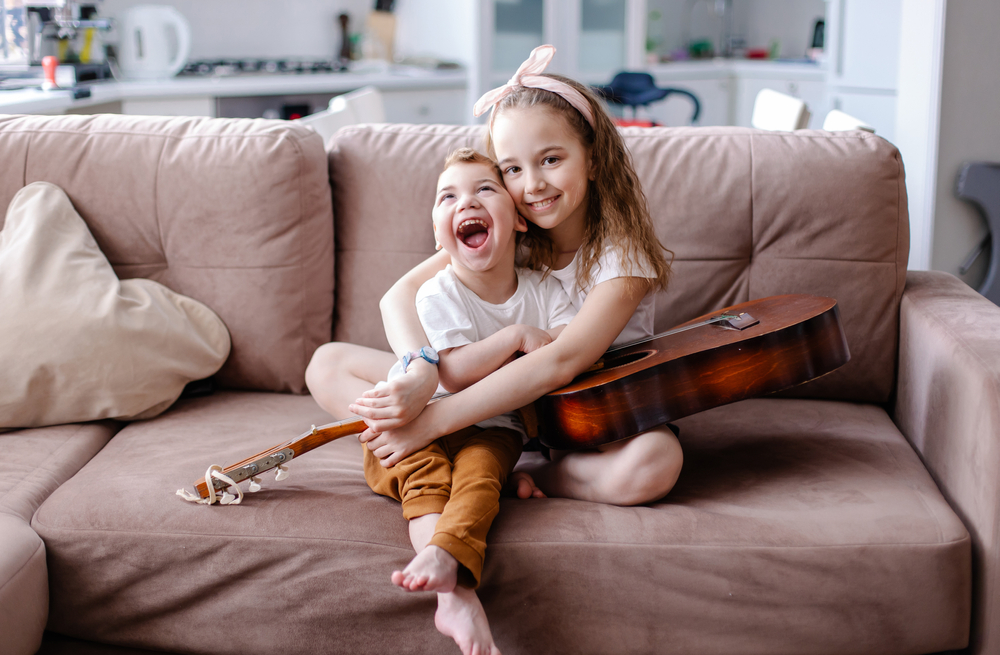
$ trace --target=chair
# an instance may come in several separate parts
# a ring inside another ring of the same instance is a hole
[[[638,107],[646,107],[652,102],[664,99],[671,94],[679,94],[690,98],[693,104],[693,111],[690,124],[696,124],[700,114],[700,101],[694,94],[687,90],[675,88],[661,88],[656,86],[651,74],[640,72],[619,72],[609,85],[591,87],[609,103],[631,107],[633,120]]]
[[[318,132],[325,142],[339,129],[348,125],[363,123],[385,123],[385,115],[383,99],[377,88],[368,86],[349,93],[336,96],[331,99],[327,109],[296,120]]]
[[[824,121],[822,129],[826,131],[841,131],[860,130],[875,133],[875,128],[852,116],[838,110],[831,110],[827,115]]]
[[[811,114],[805,102],[800,99],[769,89],[762,89],[757,95],[755,99],[751,121],[751,126],[760,129],[776,131],[790,131],[807,128]]]

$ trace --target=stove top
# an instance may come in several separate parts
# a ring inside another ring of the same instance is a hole
[[[179,74],[181,76],[207,77],[212,76],[227,76],[287,74],[315,74],[341,72],[346,72],[348,67],[338,61],[324,60],[303,60],[281,59],[277,60],[265,59],[243,59],[237,60],[197,60],[189,62]]]

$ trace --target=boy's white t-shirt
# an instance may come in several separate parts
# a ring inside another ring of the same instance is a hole
[[[577,269],[580,257],[580,250],[574,257],[570,264],[560,270],[550,270],[550,276],[558,280],[570,299],[576,311],[580,310],[586,297],[593,288],[604,281],[627,276],[655,279],[656,275],[645,256],[639,253],[631,271],[627,271],[623,265],[621,253],[616,248],[606,247],[591,272],[591,279],[586,288],[580,288],[577,283]],[[645,338],[654,335],[654,293],[650,292],[640,302],[633,315],[623,330],[613,342],[614,346]]]
[[[501,304],[488,303],[459,281],[450,263],[445,269],[423,284],[416,295],[416,307],[418,316],[431,346],[438,352],[479,341],[510,325],[523,324],[546,330],[568,324],[576,313],[576,309],[560,283],[550,277],[543,279],[542,272],[521,268],[515,269],[518,281],[517,289],[507,301]],[[477,423],[478,428],[503,427],[525,433],[516,412],[511,412]],[[403,374],[402,364],[398,361],[389,372],[388,381]],[[440,385],[434,397],[448,393]]]

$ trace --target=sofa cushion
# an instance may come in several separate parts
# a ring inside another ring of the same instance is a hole
[[[6,207],[18,189],[34,181],[48,181],[65,190],[120,278],[146,277],[206,304],[224,320],[232,336],[232,352],[215,379],[224,387],[304,392],[304,370],[315,348],[329,340],[333,301],[332,219],[326,159],[321,138],[306,127],[283,121],[97,115],[93,116],[0,116],[0,206]]]
[[[853,360],[838,371],[792,391],[791,395],[885,403],[894,387],[899,308],[908,257],[908,219],[902,164],[897,150],[882,138],[859,132],[809,132],[779,133],[739,128],[625,128],[623,132],[645,192],[659,239],[675,254],[673,282],[656,300],[656,327],[659,332],[707,312],[754,298],[791,293],[806,293],[837,298]],[[334,338],[387,350],[377,302],[401,274],[434,252],[430,218],[436,179],[447,152],[461,146],[482,147],[481,127],[390,125],[345,127],[330,142],[329,158],[335,210],[338,294]],[[392,187],[393,193],[372,192]]]
[[[0,305],[6,309],[0,316],[0,369],[18,373],[0,378],[0,428],[45,426],[110,418],[126,420],[152,417],[166,410],[180,395],[187,383],[212,376],[223,364],[230,350],[230,339],[224,323],[207,306],[148,279],[119,280],[64,192],[51,183],[37,182],[22,188],[11,203],[0,237]]]
[[[0,512],[17,516],[27,523],[46,498],[73,475],[110,441],[122,424],[111,421],[99,421],[80,424],[71,424],[12,431],[0,434],[0,450],[4,454],[0,464]]]
[[[663,502],[631,509],[564,499],[504,500],[490,536],[481,596],[503,652],[590,653],[640,653],[668,643],[672,652],[727,653],[921,653],[963,647],[968,637],[971,574],[969,535],[881,407],[829,401],[763,399],[726,406],[680,421],[686,462],[675,490]],[[212,398],[183,400],[161,418],[127,425],[90,463],[43,504],[32,522],[48,548],[52,594],[49,629],[74,637],[124,645],[204,653],[284,652],[388,652],[441,653],[455,648],[433,628],[433,594],[404,594],[389,583],[389,574],[412,556],[399,504],[370,492],[363,479],[360,445],[350,436],[291,461],[288,481],[265,480],[264,489],[237,506],[196,506],[173,496],[175,488],[193,483],[210,463],[230,464],[325,421],[309,397],[227,392]]]
[[[0,634],[2,638],[2,652],[6,655],[32,655],[39,648],[46,622],[48,607],[48,589],[45,550],[43,542],[23,518],[0,512]]]

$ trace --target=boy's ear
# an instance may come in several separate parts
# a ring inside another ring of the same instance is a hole
[[[515,212],[515,219],[514,228],[516,232],[527,232],[528,228],[526,219],[518,212]]]

